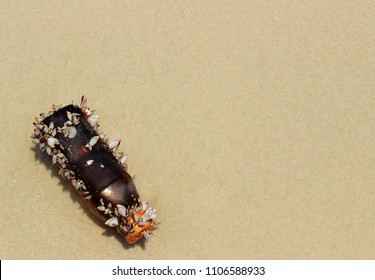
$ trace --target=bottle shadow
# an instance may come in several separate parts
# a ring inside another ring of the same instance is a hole
[[[127,243],[125,239],[113,228],[108,228],[89,208],[84,201],[79,195],[71,184],[59,174],[59,169],[55,166],[52,163],[51,157],[46,153],[35,147],[30,148],[34,153],[35,160],[43,164],[50,173],[51,177],[55,177],[59,178],[58,184],[63,192],[69,192],[70,196],[74,203],[78,203],[80,207],[87,216],[96,224],[104,230],[102,235],[108,237],[115,237],[124,249],[130,249],[136,246],[138,246],[145,250],[145,240],[142,240],[134,244]]]

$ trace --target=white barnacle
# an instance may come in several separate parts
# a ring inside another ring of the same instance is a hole
[[[74,187],[76,187],[77,181],[74,179],[73,180],[72,178],[71,183]],[[61,175],[63,174],[60,174],[60,173],[62,169],[60,169],[59,174]]]
[[[90,143],[88,143],[84,146],[88,148],[91,150],[94,145],[98,142],[99,138],[99,136],[95,136],[91,138],[89,142]]]
[[[97,209],[102,212],[106,211],[105,210],[105,207],[101,205],[102,206],[98,206]]]
[[[149,221],[151,218],[148,214],[144,214],[142,217],[142,221],[145,222]]]
[[[98,115],[94,115],[90,117],[89,118],[88,120],[91,125],[94,126],[97,124],[99,117]]]
[[[89,160],[86,162],[87,166],[89,166],[95,161],[93,160]]]
[[[41,124],[37,124],[35,125],[38,130],[42,130],[43,129],[43,125]]]
[[[54,148],[55,146],[55,142],[53,137],[49,137],[47,140],[47,143],[49,147]]]
[[[52,151],[50,147],[47,147],[46,150],[47,154],[50,155],[51,155],[51,153]]]
[[[65,178],[70,179],[70,174],[69,170],[66,170],[64,173],[64,177],[67,177]]]
[[[121,139],[116,139],[112,141],[111,141],[108,146],[109,146],[109,150],[110,149],[113,151],[115,151],[119,146],[121,142]]]
[[[69,132],[68,138],[73,139],[77,134],[77,129],[73,126],[72,126],[68,128]]]
[[[139,226],[143,226],[147,223],[141,220],[138,222],[138,223]]]
[[[57,156],[55,155],[53,155],[52,160],[53,164],[56,164],[57,160]]]
[[[71,139],[75,137],[77,133],[77,131],[75,127],[73,126],[65,126],[62,128],[63,134],[64,132],[64,137],[67,137]]]
[[[125,207],[123,205],[117,204],[117,208],[119,215],[124,216],[128,215],[127,214],[127,211]]]
[[[115,216],[113,217],[112,217],[105,222],[105,224],[111,227],[115,227],[119,225],[118,220],[119,219]]]
[[[49,132],[49,128],[45,125],[43,127],[43,132],[47,134]]]
[[[96,110],[94,109],[92,109],[86,108],[85,112],[87,116],[90,116],[94,114]]]
[[[49,129],[52,130],[54,129],[54,123],[52,120],[49,125]]]
[[[128,157],[126,153],[121,157],[120,162],[121,164],[125,164],[127,160]]]
[[[82,186],[82,185],[78,179],[75,184],[75,186],[76,190],[80,189]]]
[[[72,181],[72,185],[76,188],[77,191],[81,186],[81,182],[80,184],[79,180],[77,180],[73,179]]]
[[[72,113],[68,111],[66,113],[67,115],[67,117],[71,122],[72,118]]]
[[[115,156],[117,160],[118,158],[118,160],[122,158],[124,154],[124,152],[115,152]]]
[[[146,201],[145,200],[142,204],[142,210],[145,211],[147,210],[148,205]]]
[[[89,116],[90,116],[96,111],[94,110],[90,110],[90,108],[86,107],[85,108],[81,108],[84,115]]]
[[[147,209],[146,214],[150,216],[152,220],[153,219],[155,218],[153,217],[157,217],[156,216],[155,212],[156,214],[156,209],[154,209],[150,207],[150,208]]]
[[[82,180],[77,180],[76,183],[75,188],[76,186],[76,190],[82,189],[85,190],[86,188],[86,187],[83,182]],[[73,174],[74,176],[74,173]]]

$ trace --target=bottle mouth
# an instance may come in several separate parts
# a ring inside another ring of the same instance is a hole
[[[147,240],[149,236],[149,231],[154,228],[154,221],[156,217],[156,210],[150,207],[148,209],[147,203],[143,202],[142,204],[136,207],[131,207],[128,211],[127,215],[122,216],[120,222],[118,226],[118,231],[123,235],[125,239],[129,244],[133,244],[143,239]]]
[[[140,224],[134,221],[134,219],[130,215],[128,219],[128,220],[132,227],[131,231],[127,233],[125,237],[126,241],[130,244],[133,244],[142,239],[143,239],[147,240],[149,235],[149,231],[153,229],[153,221],[149,220],[144,223]],[[142,219],[142,218],[145,214],[145,212],[143,211],[137,211],[136,213],[138,217]]]

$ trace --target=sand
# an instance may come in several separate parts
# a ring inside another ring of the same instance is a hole
[[[375,7],[371,1],[220,1],[90,1],[10,1],[0,3],[0,93],[1,99],[0,160],[0,259],[375,259],[375,78]],[[127,247],[116,234],[100,225],[56,172],[49,159],[34,150],[31,138],[33,117],[50,109],[52,104],[68,104],[79,101],[82,94],[86,95],[91,106],[100,117],[101,128],[111,138],[122,137],[122,149],[129,153],[129,170],[136,175],[135,182],[141,198],[157,209],[159,225],[147,243]]]

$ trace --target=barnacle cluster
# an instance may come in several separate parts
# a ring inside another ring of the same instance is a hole
[[[35,118],[34,124],[35,128],[32,136],[35,146],[46,152],[52,159],[52,163],[60,166],[59,174],[67,179],[75,188],[78,193],[86,200],[93,202],[89,187],[69,165],[69,159],[64,152],[64,148],[60,141],[64,142],[64,139],[74,139],[77,135],[78,127],[83,117],[95,130],[98,134],[94,136],[81,148],[88,154],[99,141],[103,143],[122,167],[127,171],[127,153],[117,151],[122,139],[116,139],[109,142],[104,133],[98,131],[99,124],[98,123],[99,116],[93,114],[96,110],[91,110],[87,105],[87,100],[83,95],[80,103],[74,107],[79,108],[82,114],[66,111],[66,120],[61,127],[57,126],[52,120],[47,125],[44,120],[62,108],[53,104],[53,109],[46,114],[42,113]],[[156,217],[156,210],[148,206],[147,202],[142,203],[138,200],[131,205],[126,206],[119,204],[113,205],[101,198],[96,207],[99,213],[106,217],[105,224],[110,227],[117,227],[117,231],[124,236],[127,242],[131,244],[143,239],[147,239],[149,235],[149,231],[154,227],[154,221]],[[89,167],[95,162],[91,159],[86,161],[86,166]],[[104,168],[104,164],[100,164],[100,168]]]

